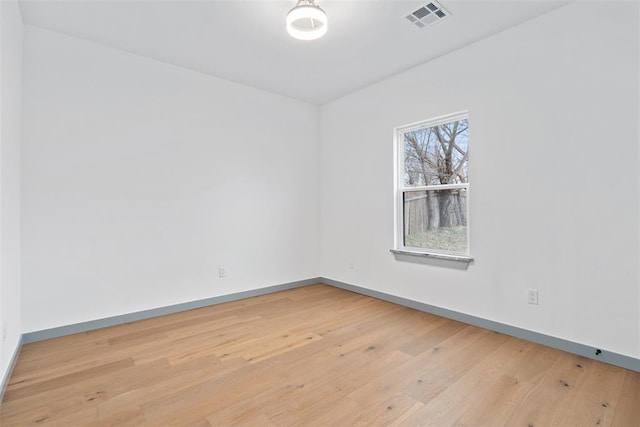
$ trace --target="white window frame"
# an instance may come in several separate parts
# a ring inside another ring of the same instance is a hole
[[[394,248],[390,251],[397,255],[412,255],[467,262],[473,261],[470,251],[470,183],[404,187],[404,134],[412,131],[431,127],[460,120],[469,119],[468,110],[455,113],[446,115],[394,128]],[[421,192],[432,190],[444,190],[464,187],[467,191],[467,245],[465,253],[451,252],[428,248],[410,247],[404,245],[404,193]]]

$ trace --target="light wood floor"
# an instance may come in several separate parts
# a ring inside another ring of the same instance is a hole
[[[640,374],[510,337],[324,285],[316,285],[32,344],[24,345],[0,410],[1,426],[30,425],[92,426],[97,425],[144,425],[365,426],[386,425],[425,426],[640,426]]]

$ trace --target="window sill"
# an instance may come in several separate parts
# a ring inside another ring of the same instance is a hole
[[[475,260],[471,257],[459,255],[452,255],[435,253],[421,252],[405,250],[391,249],[390,252],[397,256],[406,256],[422,258],[441,260],[451,261],[464,263],[469,264]]]

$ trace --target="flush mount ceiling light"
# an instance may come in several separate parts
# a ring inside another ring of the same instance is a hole
[[[298,0],[297,5],[289,11],[286,21],[288,33],[294,38],[302,40],[313,40],[322,37],[327,31],[327,16],[323,9],[316,5],[314,0]]]

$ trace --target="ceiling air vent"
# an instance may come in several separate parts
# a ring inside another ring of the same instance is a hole
[[[405,18],[414,25],[420,28],[423,28],[442,20],[451,14],[443,8],[437,1],[431,1],[426,4],[409,13]]]

